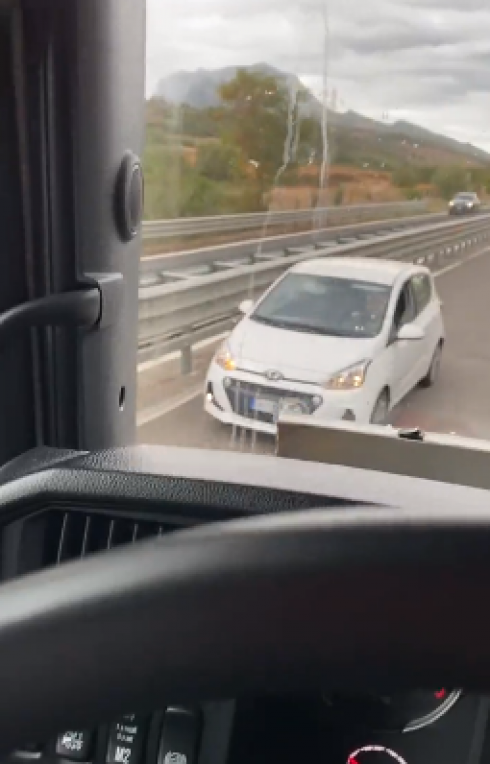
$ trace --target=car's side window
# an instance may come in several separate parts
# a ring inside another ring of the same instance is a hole
[[[394,330],[397,331],[404,325],[411,322],[415,317],[414,303],[409,282],[407,282],[403,287],[398,298],[394,313]]]
[[[421,313],[429,303],[432,297],[432,286],[431,281],[427,274],[418,274],[411,279],[412,292],[415,300],[417,315]]]

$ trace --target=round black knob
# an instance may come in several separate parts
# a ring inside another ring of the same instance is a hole
[[[122,161],[118,174],[116,182],[115,205],[115,214],[117,226],[121,237],[124,241],[131,241],[137,234],[142,222],[144,202],[144,182],[142,166],[138,157],[131,152],[127,152]]]

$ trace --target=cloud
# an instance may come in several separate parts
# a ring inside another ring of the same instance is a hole
[[[173,5],[162,0],[147,0],[148,14],[147,52],[147,92],[151,93],[161,77],[179,69],[215,68],[235,64],[266,62],[298,75],[320,93],[326,52],[329,87],[335,87],[345,106],[379,119],[384,111],[394,118],[400,115],[419,124],[490,149],[490,134],[486,126],[490,95],[490,42],[487,37],[490,26],[490,5],[487,0],[465,0],[464,6],[458,0],[370,0],[369,4],[354,0],[249,0],[243,3],[233,0],[181,0]],[[328,35],[325,34],[325,17],[328,22]]]

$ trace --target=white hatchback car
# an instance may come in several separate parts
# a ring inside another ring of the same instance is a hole
[[[432,275],[425,267],[404,262],[363,258],[323,258],[297,264],[276,281],[256,303],[247,300],[239,307],[245,315],[216,354],[209,368],[205,386],[205,411],[223,423],[275,434],[278,414],[282,411],[307,414],[322,419],[345,419],[362,423],[385,423],[390,409],[420,383],[430,387],[436,380],[444,341],[444,327],[439,300]]]

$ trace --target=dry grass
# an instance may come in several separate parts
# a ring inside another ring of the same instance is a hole
[[[329,169],[327,179],[327,187],[320,195],[319,203],[326,206],[334,204],[339,190],[342,190],[342,204],[349,205],[368,203],[372,202],[377,203],[401,201],[405,199],[403,191],[392,184],[391,173],[382,171],[360,169],[333,165]],[[270,204],[273,209],[301,209],[315,206],[318,193],[318,188],[312,185],[291,187],[279,187],[273,190],[270,195]],[[315,179],[319,181],[318,167],[310,166],[299,171],[299,176],[308,177],[310,182]]]
[[[184,159],[189,166],[196,167],[198,151],[196,147],[190,147],[184,146],[180,149]]]

